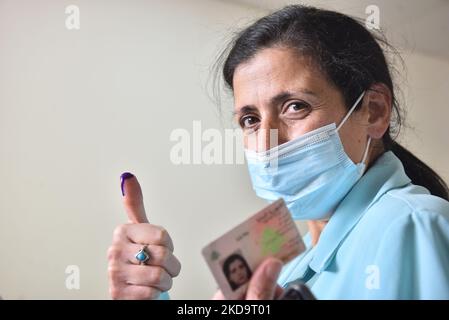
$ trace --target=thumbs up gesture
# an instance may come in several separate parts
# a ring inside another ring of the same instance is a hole
[[[173,254],[173,243],[167,231],[161,227],[149,223],[144,206],[142,192],[137,178],[129,173],[124,173],[121,177],[121,184],[124,207],[130,223],[120,225],[114,230],[113,241],[108,251],[109,272],[109,284],[110,294],[113,299],[157,299],[161,292],[168,291],[172,285],[172,278],[179,274],[181,266],[179,261]]]

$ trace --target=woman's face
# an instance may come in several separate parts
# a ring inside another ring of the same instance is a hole
[[[229,276],[231,281],[238,286],[240,286],[248,281],[249,275],[247,274],[247,270],[245,264],[240,260],[238,259],[229,264]]]
[[[338,126],[348,111],[344,104],[344,99],[341,93],[333,86],[329,82],[314,63],[307,57],[298,55],[292,49],[278,48],[268,48],[261,51],[246,63],[239,65],[235,71],[233,80],[235,109],[235,116],[245,134],[255,133],[258,139],[265,141],[265,146],[269,146],[269,135],[270,129],[278,129],[278,145],[286,142],[315,129],[335,122]],[[368,138],[367,124],[368,118],[367,108],[362,108],[351,116],[339,131],[345,150],[354,163],[361,162]],[[262,151],[270,147],[251,147],[245,138],[245,147]]]

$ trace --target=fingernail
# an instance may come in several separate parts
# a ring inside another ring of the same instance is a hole
[[[130,178],[134,177],[134,175],[132,173],[126,172],[124,173],[120,176],[121,182],[121,186],[122,196],[124,196],[125,195],[124,190],[124,184],[125,180],[129,179]]]
[[[278,260],[272,261],[274,262],[269,263],[265,270],[265,274],[267,278],[273,281],[276,281],[281,270],[283,265],[282,266],[282,262]]]

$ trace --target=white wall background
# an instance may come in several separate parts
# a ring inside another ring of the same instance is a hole
[[[60,1],[0,0],[0,295],[6,299],[108,299],[106,251],[115,225],[127,221],[121,206],[119,175],[124,171],[132,171],[140,178],[150,222],[166,226],[175,242],[175,252],[183,264],[182,274],[174,281],[171,297],[188,299],[209,298],[217,288],[200,253],[202,247],[264,205],[252,192],[245,166],[217,165],[174,166],[169,160],[170,134],[176,128],[191,129],[193,120],[201,120],[203,128],[222,128],[213,103],[208,99],[205,87],[215,55],[236,26],[243,25],[266,11],[234,2],[206,0],[135,1],[87,0]],[[415,52],[405,54],[408,67],[406,97],[409,108],[409,122],[416,130],[404,132],[407,145],[449,180],[447,129],[449,90],[449,60]],[[77,4],[81,11],[81,30],[69,32],[65,27],[65,6]],[[81,272],[81,290],[66,290],[66,265],[79,265]]]
[[[412,151],[433,168],[449,183],[449,150],[448,146],[449,130],[449,60],[437,58],[415,52],[412,54],[408,53],[402,54],[408,71],[405,77],[407,84],[403,87],[406,109],[406,126],[399,139]]]

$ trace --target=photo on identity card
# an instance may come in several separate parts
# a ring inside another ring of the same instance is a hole
[[[240,299],[245,293],[250,279],[254,271],[266,257],[275,257],[286,263],[304,251],[305,247],[301,236],[284,201],[279,199],[258,212],[248,219],[208,245],[203,249],[202,253],[211,270],[213,275],[223,294],[228,299]]]

